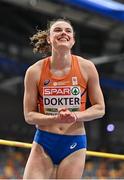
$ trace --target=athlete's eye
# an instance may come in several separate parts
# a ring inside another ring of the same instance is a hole
[[[55,27],[54,32],[61,32],[63,30],[60,28],[56,28]]]
[[[72,33],[72,29],[68,28],[64,29],[57,27],[54,29],[54,32],[62,32],[63,30],[68,33]]]
[[[72,33],[72,30],[70,29],[66,29],[66,32],[71,33]]]

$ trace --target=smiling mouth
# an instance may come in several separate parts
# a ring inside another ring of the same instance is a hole
[[[63,37],[58,38],[59,41],[69,41],[69,38]]]

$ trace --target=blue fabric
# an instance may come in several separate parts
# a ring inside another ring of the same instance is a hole
[[[58,165],[63,159],[72,153],[80,149],[88,147],[87,146],[87,144],[86,135],[65,135],[57,134],[49,132],[44,131],[37,129],[35,134],[34,141],[35,142],[39,144],[43,147],[46,152],[50,157],[52,159],[53,163]]]
[[[70,5],[76,6],[80,8],[84,8],[91,11],[102,14],[102,15],[107,16],[120,21],[124,22],[124,4],[111,0],[58,0],[64,2]]]

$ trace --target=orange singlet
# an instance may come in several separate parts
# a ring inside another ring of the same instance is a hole
[[[45,58],[43,64],[40,80],[38,87],[39,91],[38,98],[38,106],[39,112],[52,115],[57,114],[58,110],[58,108],[65,107],[69,109],[71,111],[83,111],[85,110],[86,102],[86,92],[87,84],[82,75],[80,69],[78,61],[78,58],[74,55],[72,55],[72,65],[70,70],[69,73],[61,77],[57,77],[51,73],[50,68],[50,57]]]

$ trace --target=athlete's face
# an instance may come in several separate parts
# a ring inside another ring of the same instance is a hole
[[[63,49],[70,50],[74,44],[75,42],[74,38],[74,34],[72,26],[67,22],[63,21],[58,21],[56,22],[51,26],[50,31],[49,41],[53,49],[61,49],[61,50]]]

